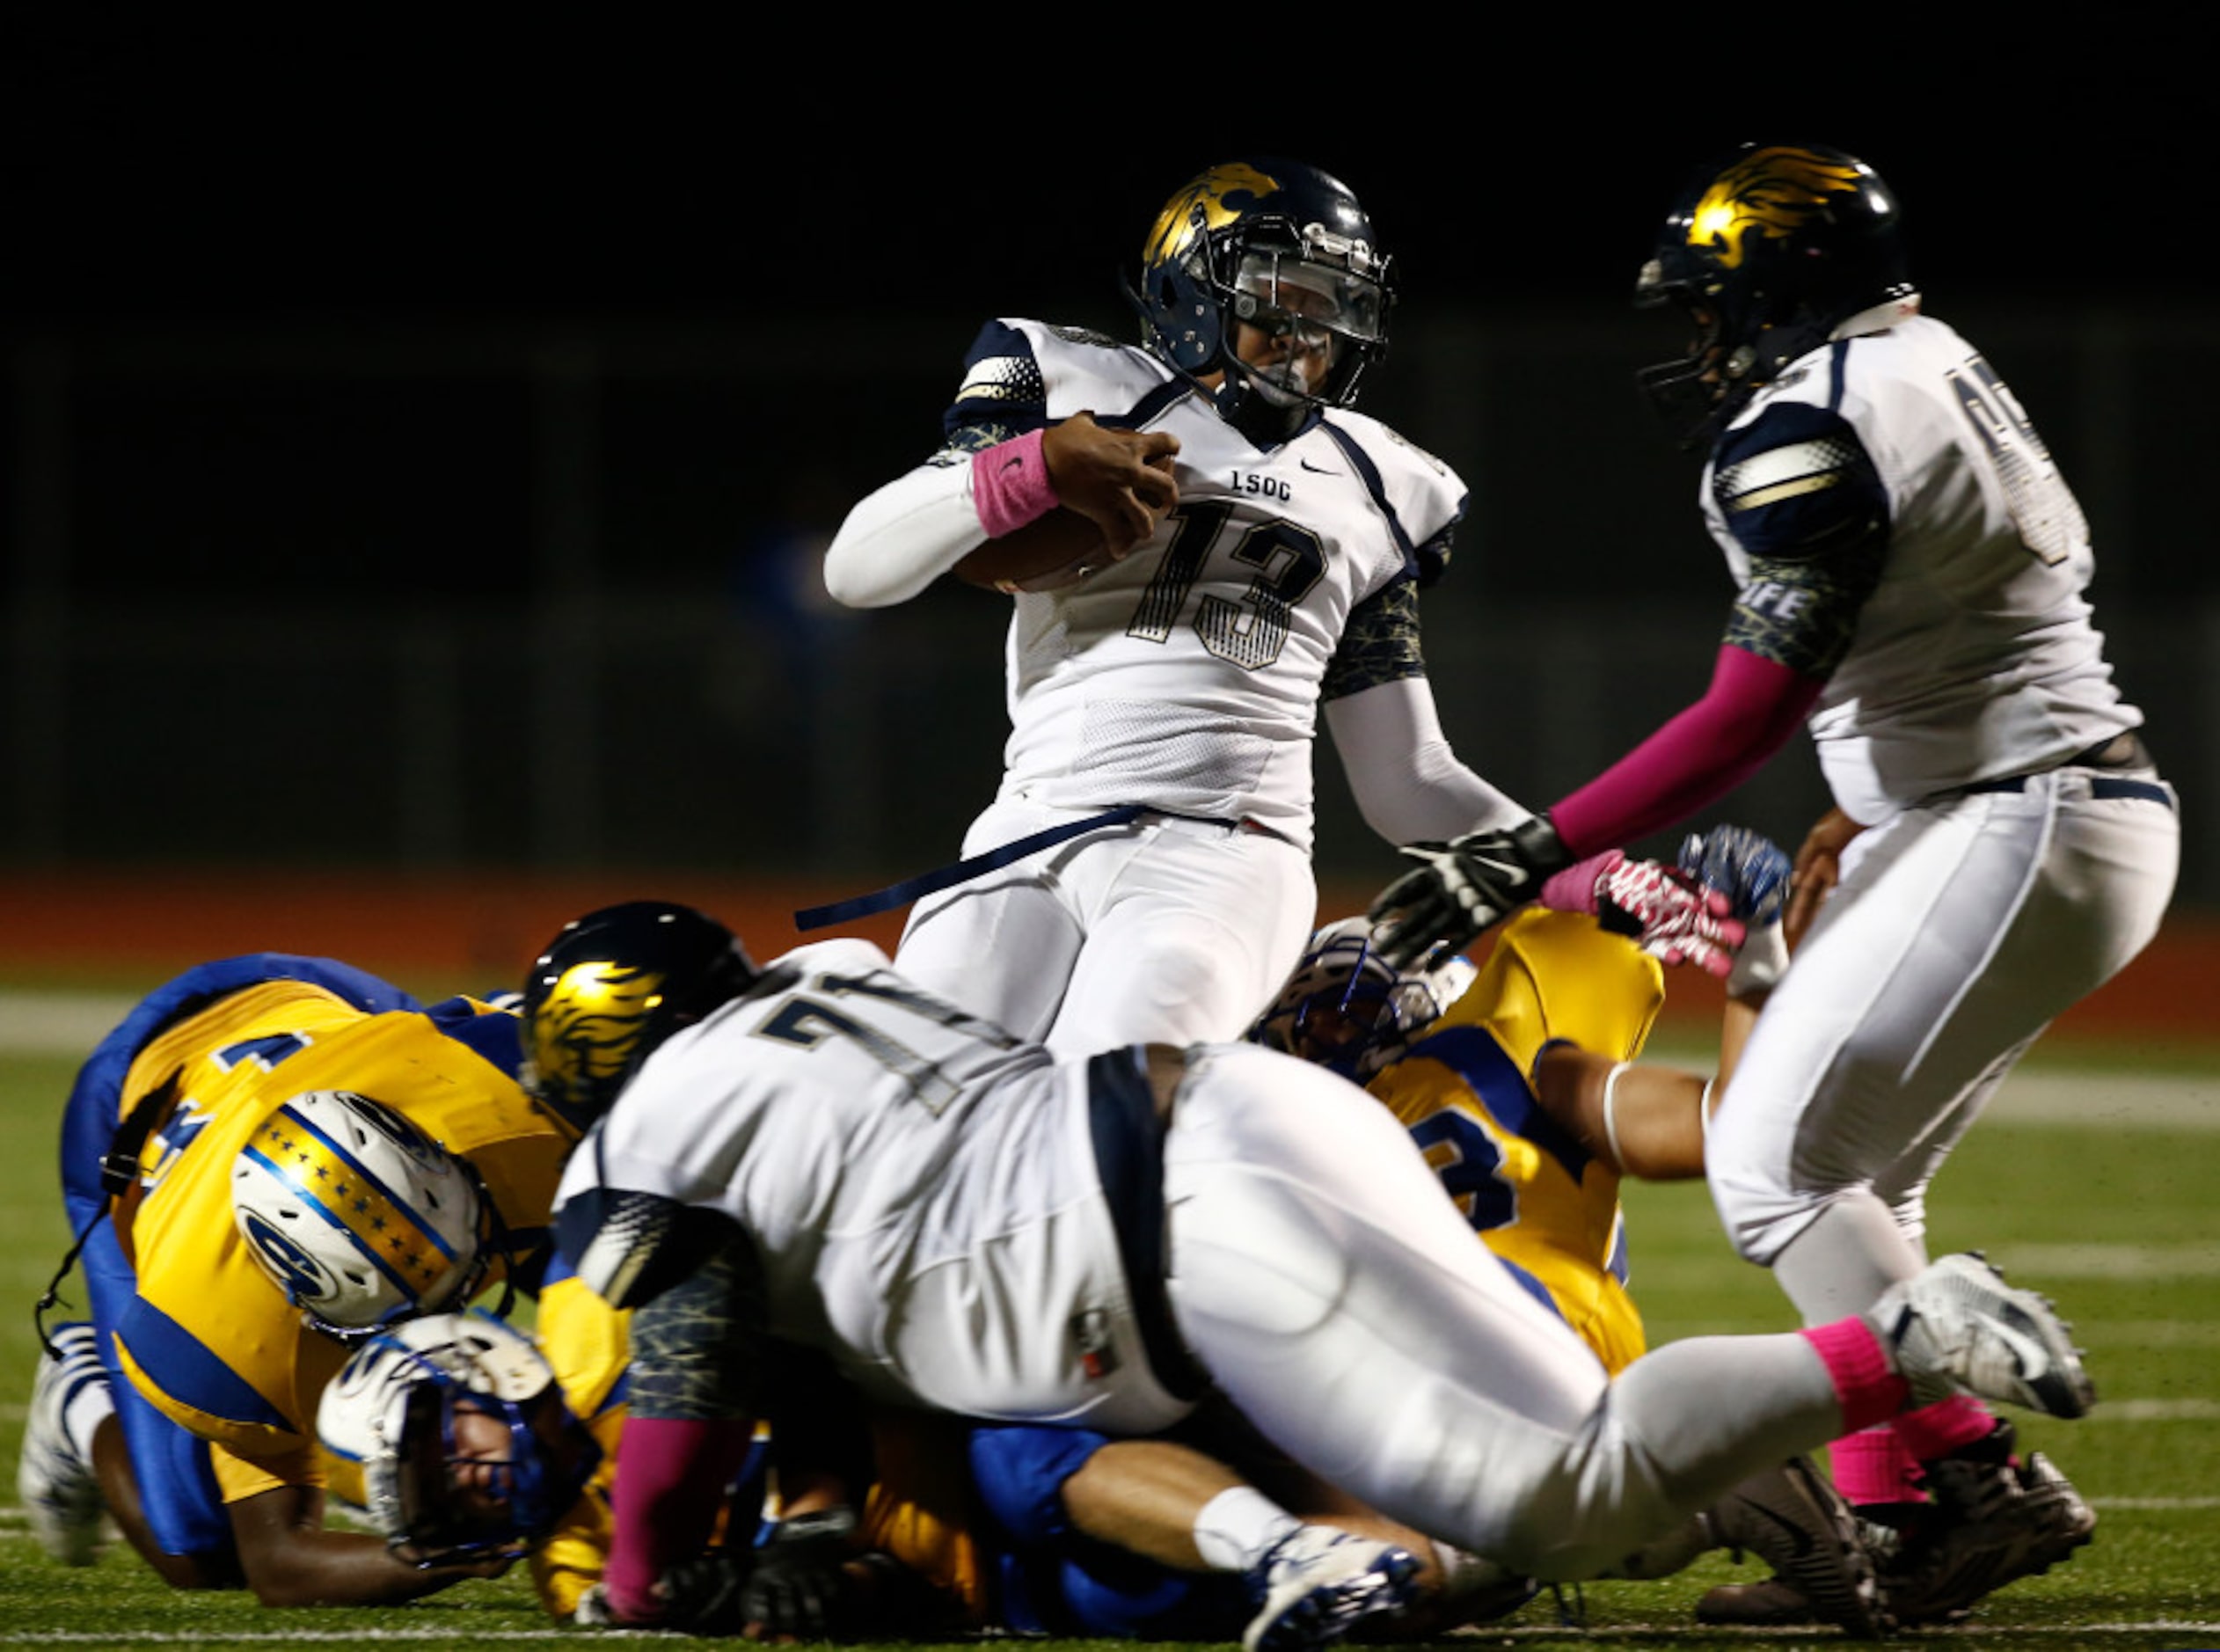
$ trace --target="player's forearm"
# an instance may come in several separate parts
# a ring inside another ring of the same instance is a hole
[[[230,1505],[245,1582],[263,1605],[276,1608],[395,1604],[430,1594],[466,1578],[497,1575],[507,1562],[496,1561],[420,1568],[396,1557],[381,1539],[368,1534],[328,1531],[315,1524],[314,1500],[303,1488],[285,1488]]]
[[[1748,779],[1792,737],[1817,699],[1823,683],[1736,647],[1721,647],[1711,685],[1703,698],[1674,717],[1603,774],[1552,806],[1547,814],[1568,851],[1578,858],[1625,844],[1680,821]]]
[[[1324,713],[1355,801],[1368,824],[1391,844],[1450,839],[1471,831],[1510,826],[1531,813],[1459,761],[1442,729],[1428,680],[1420,675],[1389,682],[1325,703]]]
[[[843,604],[855,607],[889,606],[916,596],[987,538],[971,496],[969,464],[922,465],[889,483],[856,503],[825,555],[824,577],[829,593]]]

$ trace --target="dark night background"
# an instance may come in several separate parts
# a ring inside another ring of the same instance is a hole
[[[18,866],[214,861],[420,867],[677,864],[855,879],[938,864],[994,784],[1002,734],[998,606],[957,588],[877,615],[828,611],[808,570],[850,501],[924,456],[972,331],[990,314],[1030,315],[1130,331],[1114,283],[1165,196],[1203,164],[1248,151],[1312,159],[1355,187],[1401,271],[1394,347],[1362,405],[1455,464],[1474,491],[1457,570],[1427,602],[1428,659],[1460,753],[1537,806],[1594,771],[1702,686],[1726,589],[1692,506],[1695,475],[1632,392],[1631,369],[1678,344],[1627,299],[1663,207],[1692,165],[1749,137],[1810,138],[1860,153],[1897,189],[1930,309],[1965,328],[2019,391],[2097,523],[2100,621],[2184,792],[2220,766],[2219,584],[2201,479],[2220,431],[2208,407],[2220,347],[2198,33],[2044,49],[1958,49],[1930,26],[1829,25],[1829,45],[1584,24],[1519,37],[1486,19],[1183,30],[1127,13],[937,18],[909,39],[850,15],[682,27],[589,17],[566,32],[417,18],[414,34],[19,30],[0,46],[0,347],[11,379],[1,418],[1,851]],[[1792,840],[1819,800],[1801,749],[1730,805]],[[1355,820],[1322,761],[1321,866],[1367,878],[1386,852]],[[1062,26],[1103,36],[1063,53],[1031,36]]]

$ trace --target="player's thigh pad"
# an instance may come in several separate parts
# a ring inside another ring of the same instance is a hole
[[[1135,1042],[1193,1043],[1240,1039],[1297,961],[1316,916],[1316,888],[1309,858],[1289,843],[1267,835],[1173,820],[1143,827],[1139,841],[1116,852],[1107,845],[1076,861],[1069,874],[1085,922],[1087,936],[1048,1043],[1061,1054],[1082,1054]]]
[[[893,961],[907,980],[1031,1042],[1045,1038],[1059,1011],[1084,938],[1084,928],[1061,871],[1093,838],[1084,838],[1051,854],[1032,857],[920,901],[913,910]],[[1048,811],[1021,804],[997,803],[977,818],[963,845],[966,855],[985,852],[1069,818],[1069,811]]]
[[[1501,1553],[1527,1510],[1608,1502],[1612,1445],[1598,1436],[1606,1378],[1595,1356],[1554,1313],[1519,1287],[1466,1227],[1409,1137],[1377,1104],[1333,1075],[1259,1049],[1238,1045],[1192,1053],[1165,1154],[1175,1315],[1195,1355],[1268,1438],[1314,1473],[1418,1528],[1489,1553]]]
[[[1934,1164],[1921,1144],[1957,1135],[2016,1053],[2055,1016],[2107,979],[2151,938],[2172,884],[2173,814],[2159,804],[2092,803],[2079,771],[2035,778],[2022,793],[1977,793],[1903,814],[1857,840],[1843,881],[1764,1012],[1715,1117],[1706,1149],[1711,1187],[1730,1237],[1745,1257],[1767,1263],[1844,1189],[1872,1188],[1894,1202],[1912,1201]]]

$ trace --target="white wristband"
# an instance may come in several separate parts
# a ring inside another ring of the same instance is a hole
[[[1624,1159],[1620,1151],[1615,1120],[1616,1088],[1620,1078],[1633,1064],[1630,1062],[1620,1062],[1611,1068],[1604,1082],[1602,1112],[1604,1135],[1614,1167],[1624,1173]]]
[[[1737,954],[1724,985],[1727,997],[1738,1000],[1771,992],[1788,967],[1790,959],[1781,925],[1778,921],[1750,931]]]

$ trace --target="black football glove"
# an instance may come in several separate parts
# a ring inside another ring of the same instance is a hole
[[[1374,948],[1391,967],[1407,970],[1438,953],[1454,953],[1537,895],[1548,876],[1570,864],[1573,859],[1545,815],[1534,815],[1508,829],[1471,833],[1445,843],[1425,842],[1401,846],[1399,852],[1420,864],[1389,887],[1370,904]]]
[[[651,1626],[707,1636],[737,1636],[749,1620],[743,1604],[744,1589],[750,1578],[752,1557],[747,1550],[716,1548],[668,1568],[657,1582],[656,1592],[663,1603],[663,1613]]]
[[[858,1554],[852,1540],[857,1523],[853,1511],[843,1505],[785,1520],[768,1541],[756,1551],[755,1564],[741,1596],[742,1620],[762,1625],[766,1637],[786,1635],[806,1640],[824,1640],[832,1633],[839,1616],[845,1563]]]

